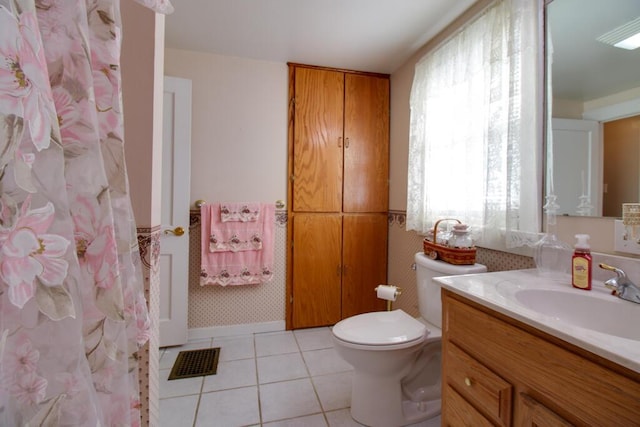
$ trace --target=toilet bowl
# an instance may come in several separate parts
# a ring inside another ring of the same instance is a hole
[[[351,414],[354,419],[363,425],[389,427],[413,424],[439,415],[441,410],[441,315],[440,286],[431,279],[438,276],[486,272],[486,267],[481,264],[458,266],[430,259],[420,252],[415,255],[420,317],[414,318],[402,310],[366,313],[347,318],[337,323],[332,329],[334,347],[339,355],[354,368],[352,380]]]

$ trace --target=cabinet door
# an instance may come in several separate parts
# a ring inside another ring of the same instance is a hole
[[[292,318],[293,329],[298,328],[331,325],[340,320],[341,310],[341,243],[342,223],[340,215],[326,214],[304,214],[296,213],[293,217],[293,246],[292,255],[293,259]]]
[[[364,215],[343,215],[343,241],[342,318],[349,317],[361,313],[384,310],[387,302],[377,298],[375,290],[377,285],[386,283],[387,277],[387,240],[388,222],[386,214],[368,214]]]
[[[343,212],[386,212],[388,208],[389,142],[389,82],[388,78],[355,74],[345,74],[345,111],[344,134],[345,139],[344,160],[344,183]]]
[[[522,419],[520,425],[524,427],[534,427],[538,426],[553,427],[568,427],[573,425],[542,404],[526,394],[520,394]]]
[[[293,210],[297,212],[340,212],[342,207],[343,149],[344,73],[340,72],[297,67],[295,71],[295,112],[293,128],[294,137],[293,148],[293,175],[292,180]]]

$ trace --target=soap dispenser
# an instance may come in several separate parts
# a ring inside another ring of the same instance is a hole
[[[590,252],[590,247],[588,243],[589,235],[585,234],[579,234],[575,236],[577,241],[572,259],[572,285],[576,288],[586,290],[591,290],[592,280],[592,258]]]

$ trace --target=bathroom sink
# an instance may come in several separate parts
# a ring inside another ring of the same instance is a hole
[[[541,274],[535,269],[503,271],[480,274],[434,278],[445,290],[452,292],[538,330],[628,368],[640,374],[640,305],[622,299],[611,294],[602,281],[593,280],[591,292],[571,287],[571,278],[569,274],[552,276]]]
[[[510,293],[517,303],[527,308],[545,316],[551,317],[574,326],[627,339],[640,341],[640,328],[637,321],[640,315],[640,305],[628,302],[606,293],[593,291],[550,289],[545,288],[539,289],[527,288],[523,289],[515,289]]]

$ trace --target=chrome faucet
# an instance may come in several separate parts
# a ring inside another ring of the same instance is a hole
[[[600,262],[599,267],[603,269],[615,272],[617,276],[609,279],[603,283],[608,288],[613,290],[613,293],[623,299],[640,304],[640,288],[629,279],[623,270]]]

